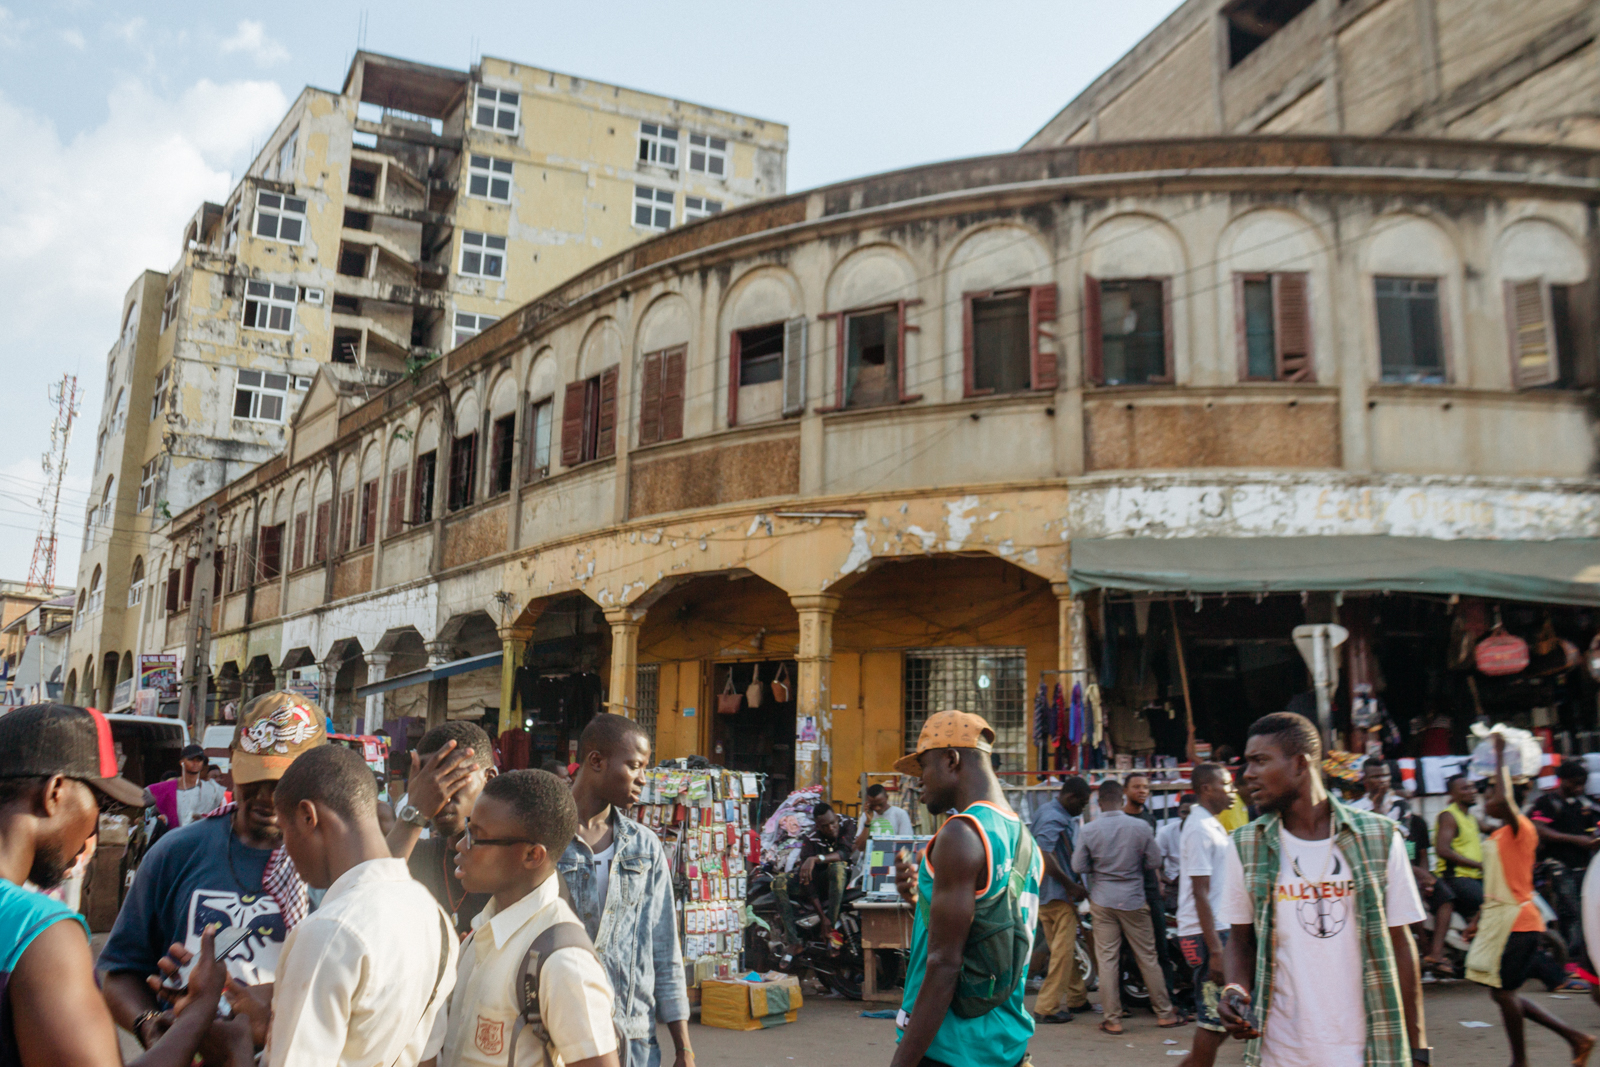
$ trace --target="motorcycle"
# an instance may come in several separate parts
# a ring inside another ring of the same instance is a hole
[[[1119,958],[1119,982],[1124,1008],[1150,1008],[1150,994],[1129,941],[1123,937]],[[1099,978],[1096,961],[1090,946],[1093,942],[1092,921],[1088,902],[1084,901],[1077,906],[1080,926],[1075,946],[1075,961],[1087,991],[1097,991]],[[1169,952],[1174,963],[1175,985],[1168,992],[1175,1002],[1182,1002],[1192,998],[1192,971],[1184,963],[1174,925],[1169,925],[1166,932]]]
[[[747,967],[760,972],[775,970],[801,978],[813,977],[827,990],[852,1000],[860,1000],[865,973],[859,917],[853,905],[866,894],[853,882],[845,890],[835,931],[841,941],[836,945],[829,940],[822,917],[807,902],[795,901],[796,924],[800,938],[798,948],[787,943],[778,899],[771,887],[773,872],[764,866],[751,873],[747,893],[747,915],[752,919],[745,928],[744,941]]]

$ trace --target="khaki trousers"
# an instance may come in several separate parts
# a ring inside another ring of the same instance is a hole
[[[1063,1007],[1078,1010],[1088,1007],[1087,992],[1083,978],[1079,971],[1076,955],[1079,925],[1077,909],[1067,901],[1057,900],[1041,905],[1038,931],[1050,949],[1049,968],[1040,989],[1034,1009],[1040,1015],[1051,1015]]]
[[[1123,938],[1127,938],[1150,994],[1152,1007],[1159,1018],[1168,1019],[1173,1013],[1162,970],[1157,959],[1149,905],[1127,911],[1108,908],[1091,902],[1092,927],[1097,960],[1104,1021],[1111,1024],[1123,1017],[1120,983],[1120,951]]]

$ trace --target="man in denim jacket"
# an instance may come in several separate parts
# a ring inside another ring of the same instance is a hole
[[[689,1009],[669,864],[657,835],[622,813],[637,801],[651,754],[650,740],[637,723],[622,716],[601,713],[581,732],[579,769],[572,788],[579,817],[578,833],[560,859],[559,868],[569,890],[573,909],[586,927],[614,987],[616,1024],[628,1042],[623,1067],[660,1067],[661,1053],[654,1033],[657,1019],[667,1024],[677,1050],[673,1067],[694,1067],[695,1061],[688,1034]]]

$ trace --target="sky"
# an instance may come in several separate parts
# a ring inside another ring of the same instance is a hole
[[[552,4],[394,0],[379,7],[324,0],[254,5],[82,0],[0,0],[0,139],[7,162],[0,170],[0,350],[10,407],[0,418],[0,578],[25,579],[40,521],[41,462],[54,412],[46,391],[65,374],[77,374],[82,401],[69,448],[58,533],[57,584],[74,585],[110,348],[117,337],[122,299],[143,269],[165,270],[175,261],[184,224],[204,200],[221,202],[303,85],[338,90],[356,48],[463,69],[484,53],[785,123],[789,126],[788,188],[793,191],[904,166],[1014,149],[1174,9],[1179,0],[1017,0],[760,4],[724,2]]]

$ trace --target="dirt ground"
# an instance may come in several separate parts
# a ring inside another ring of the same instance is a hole
[[[887,1067],[896,1044],[894,1020],[860,1018],[862,1008],[882,1007],[821,997],[807,998],[795,1024],[755,1032],[734,1032],[696,1025],[690,1029],[700,1067]],[[1095,1026],[1098,1015],[1082,1015],[1069,1024],[1041,1027],[1031,1046],[1032,1061],[1039,1067],[1074,1067],[1174,1063],[1189,1049],[1194,1027],[1172,1031],[1158,1030],[1153,1016],[1143,1012],[1126,1021],[1126,1033],[1117,1039],[1101,1034]],[[1459,1067],[1504,1067],[1510,1058],[1498,1012],[1485,990],[1465,982],[1429,984],[1424,1005],[1435,1063]],[[1537,987],[1524,993],[1578,1028],[1600,1035],[1600,1008],[1586,998],[1561,999]],[[1529,1024],[1529,1063],[1539,1067],[1568,1063],[1566,1044],[1536,1025]],[[1225,1046],[1216,1061],[1223,1066],[1242,1063],[1241,1046]],[[663,1027],[660,1034],[666,1067],[671,1067],[670,1039]],[[1488,1028],[1464,1028],[1462,1021],[1488,1022]]]

